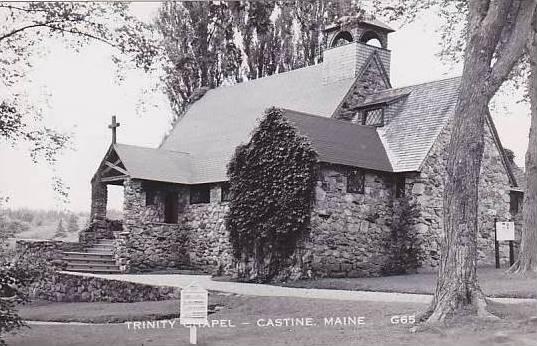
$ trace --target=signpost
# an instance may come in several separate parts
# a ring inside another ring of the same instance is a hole
[[[509,241],[509,249],[510,265],[514,265],[514,247],[513,242],[515,239],[515,226],[514,222],[499,222],[495,221],[495,248],[496,264],[496,268],[500,268],[499,251],[499,241]]]
[[[208,291],[204,289],[196,283],[193,283],[181,290],[180,299],[180,324],[182,325],[189,326],[190,330],[190,344],[197,344],[197,326],[208,323],[207,317],[208,315]]]

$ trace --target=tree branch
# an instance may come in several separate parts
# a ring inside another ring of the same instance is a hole
[[[72,29],[67,29],[59,27],[52,25],[44,25],[54,31],[59,31],[69,33],[86,37],[102,42],[113,47],[117,46],[111,42],[110,42],[105,39],[86,32],[79,31]]]
[[[480,27],[481,32],[485,33],[484,37],[489,37],[492,39],[497,41],[497,39],[500,35],[504,25],[505,24],[511,9],[514,4],[514,0],[491,0],[490,3],[485,17],[484,17]]]
[[[474,0],[469,2],[468,7],[469,5],[469,20],[470,26],[479,26],[487,14],[488,9],[490,4],[490,0]]]
[[[1,41],[10,37],[16,34],[25,30],[37,27],[41,27],[46,26],[55,22],[46,22],[44,23],[38,23],[25,26],[14,30],[2,36],[0,36],[0,41]]]
[[[22,11],[27,12],[42,12],[46,13],[47,11],[43,9],[36,9],[24,8],[11,5],[0,4],[0,8],[6,8],[6,9]]]
[[[514,25],[506,43],[497,54],[498,58],[496,62],[492,67],[488,83],[489,84],[488,91],[492,95],[498,90],[524,52],[524,49],[529,39],[533,17],[536,12],[537,0],[523,0],[521,2],[518,14],[514,19]]]
[[[69,33],[86,37],[102,42],[113,47],[116,47],[116,45],[112,43],[101,37],[96,36],[92,34],[72,29],[61,28],[61,27],[54,25],[55,24],[65,22],[63,21],[48,21],[50,22],[37,23],[25,26],[14,30],[0,37],[0,42],[3,40],[8,38],[16,34],[26,30],[38,27],[46,27],[54,31],[59,31]],[[79,20],[64,20],[67,21],[81,21]]]

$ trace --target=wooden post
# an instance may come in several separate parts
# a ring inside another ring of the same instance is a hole
[[[500,260],[499,247],[499,243],[497,239],[497,218],[494,219],[494,223],[495,247],[495,261],[496,269],[500,269]]]
[[[510,266],[513,266],[515,262],[514,253],[514,243],[511,239],[511,241],[509,241],[509,252]]]
[[[196,345],[197,343],[197,327],[194,325],[189,327],[190,331],[190,344]]]

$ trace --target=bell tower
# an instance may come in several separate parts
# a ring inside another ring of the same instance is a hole
[[[388,49],[388,34],[396,31],[379,20],[373,19],[370,20],[347,17],[341,17],[337,24],[334,24],[325,28],[324,32],[326,40],[325,45],[326,48],[332,48],[346,43],[357,42],[374,46],[381,48]]]
[[[389,79],[391,53],[388,47],[388,35],[395,30],[378,20],[350,17],[341,17],[336,24],[327,27],[324,31],[323,72],[323,83],[330,83],[349,78],[356,78],[362,71],[373,55],[378,59],[379,63]]]

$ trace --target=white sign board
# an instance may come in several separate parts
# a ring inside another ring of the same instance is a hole
[[[208,309],[208,291],[204,289],[196,283],[193,283],[181,290],[180,299],[180,324],[185,325],[201,325],[207,323]]]
[[[515,227],[514,222],[497,222],[496,225],[496,240],[499,241],[511,241],[515,240]]]

